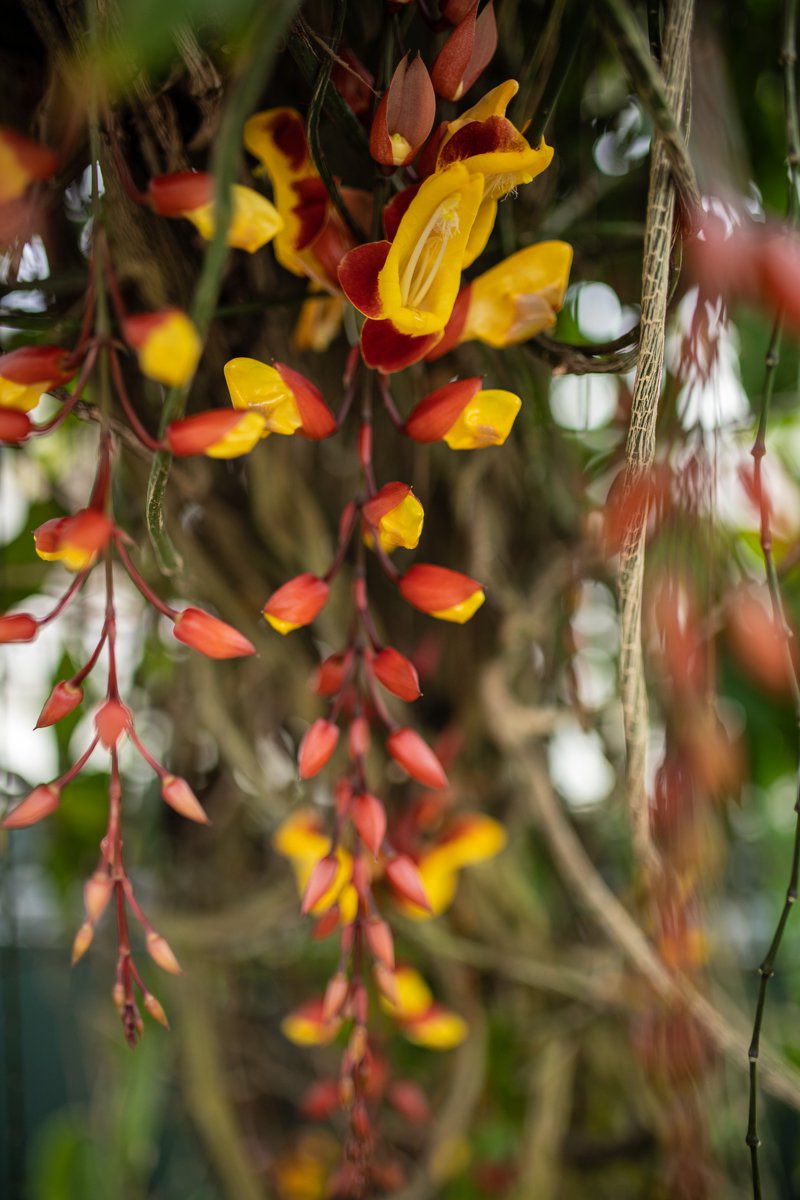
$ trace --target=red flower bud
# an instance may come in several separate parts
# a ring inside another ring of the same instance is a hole
[[[328,583],[311,573],[306,572],[290,580],[274,592],[263,609],[263,615],[272,627],[283,634],[311,623],[327,602],[330,589]]]
[[[177,975],[182,973],[181,968],[171,948],[164,937],[153,930],[147,933],[145,944],[147,951],[153,960],[166,972]]]
[[[474,0],[472,7],[449,36],[431,68],[431,77],[436,93],[444,99],[459,100],[478,78],[491,60],[497,47],[497,31],[492,0],[488,3],[478,17],[478,0]]]
[[[150,202],[155,212],[164,217],[177,217],[210,203],[214,200],[214,180],[211,174],[203,172],[183,171],[156,177],[150,180],[148,190]]]
[[[33,424],[25,412],[7,408],[0,408],[0,443],[11,445],[22,443],[27,439],[33,428]]]
[[[337,725],[323,718],[319,718],[309,728],[301,741],[298,757],[298,769],[300,778],[305,780],[314,776],[324,767],[333,754],[339,739],[340,731]]]
[[[309,913],[332,886],[338,871],[338,860],[334,855],[329,854],[318,862],[312,872],[302,898],[301,911],[305,914]]]
[[[376,916],[370,916],[364,924],[364,930],[367,943],[374,958],[384,964],[388,969],[393,970],[395,963],[394,946],[392,932],[387,922]]]
[[[60,800],[60,790],[53,785],[39,785],[3,818],[2,824],[5,829],[15,829],[27,827],[46,817],[58,807]]]
[[[102,915],[111,897],[115,884],[107,870],[97,869],[85,883],[83,891],[83,897],[87,918],[91,924],[95,924]]]
[[[311,687],[317,694],[324,696],[334,695],[341,689],[348,664],[348,658],[341,654],[337,653],[331,655],[322,662],[316,670],[312,678]]]
[[[390,735],[386,743],[389,754],[418,782],[436,790],[442,790],[448,786],[448,780],[443,768],[437,757],[424,740],[412,728],[406,727],[397,730]]]
[[[190,606],[175,616],[173,633],[175,638],[211,658],[222,659],[246,656],[255,653],[255,648],[251,642],[233,627],[204,611]]]
[[[423,1125],[430,1121],[431,1115],[430,1107],[423,1091],[416,1084],[409,1080],[396,1080],[390,1085],[387,1095],[388,1102],[411,1124]]]
[[[372,668],[375,675],[385,688],[403,700],[414,701],[421,695],[417,671],[411,662],[394,648],[385,646],[375,657],[372,663]]]
[[[340,1105],[339,1092],[339,1082],[335,1079],[326,1079],[313,1082],[305,1093],[299,1104],[299,1110],[302,1116],[310,1120],[325,1120],[339,1109]]]
[[[110,749],[114,748],[121,735],[129,729],[132,719],[130,710],[122,703],[115,699],[108,699],[96,713],[94,721],[98,735],[103,746]]]
[[[337,971],[328,982],[323,1000],[322,1017],[325,1022],[329,1022],[340,1013],[347,999],[349,990],[349,981],[343,972]]]
[[[370,153],[377,162],[390,168],[409,164],[430,133],[435,115],[436,98],[429,74],[421,57],[418,53],[410,65],[407,56],[401,60],[394,72],[390,85],[380,101],[372,123],[370,138]]]
[[[83,700],[83,689],[67,681],[62,681],[56,684],[48,699],[42,709],[36,724],[35,728],[39,728],[53,725],[62,719],[75,709]]]
[[[369,752],[370,742],[370,734],[369,725],[365,717],[361,716],[355,718],[350,725],[348,739],[350,756],[354,759],[365,756]]]
[[[168,774],[162,778],[162,797],[166,803],[182,816],[197,823],[208,825],[210,821],[206,812],[185,779]]]
[[[393,888],[405,899],[426,911],[430,911],[431,907],[418,869],[412,860],[406,855],[399,855],[386,864],[386,874]]]
[[[363,843],[374,856],[378,856],[386,831],[386,815],[383,805],[377,797],[367,793],[359,793],[353,797],[350,810],[353,823]]]
[[[0,406],[25,412],[35,407],[43,393],[55,386],[59,386],[69,381],[75,373],[74,368],[65,369],[64,365],[69,356],[68,350],[55,346],[24,346],[0,356]]]
[[[9,614],[0,617],[0,644],[16,642],[29,642],[35,639],[39,626],[37,621],[32,615],[25,613]]]
[[[463,574],[431,564],[415,564],[398,581],[398,587],[404,599],[418,609],[438,618],[462,623],[469,619],[483,602],[485,596],[480,583]]]

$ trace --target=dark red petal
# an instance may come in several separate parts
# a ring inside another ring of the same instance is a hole
[[[284,364],[275,362],[275,368],[293,392],[302,423],[302,433],[311,440],[321,440],[331,435],[336,430],[336,422],[332,413],[325,403],[320,390],[309,380],[301,374]]]
[[[437,343],[442,335],[438,333],[421,336],[416,336],[400,333],[389,320],[368,320],[363,324],[361,338],[362,355],[367,366],[379,369],[385,373],[398,371],[421,360]]]
[[[321,179],[313,177],[293,182],[292,187],[298,201],[291,210],[300,223],[300,229],[295,240],[295,249],[300,250],[308,247],[323,231],[328,217],[329,209],[329,199],[326,187]]]
[[[367,317],[379,318],[383,312],[378,289],[378,276],[384,265],[391,246],[390,241],[378,241],[356,247],[346,254],[339,266],[338,277],[343,290],[352,304]]]
[[[461,22],[453,29],[432,66],[431,77],[436,93],[444,99],[453,100],[459,99],[464,91],[464,76],[472,58],[475,43],[478,0],[477,0]]]
[[[374,160],[383,166],[394,167],[392,149],[388,128],[389,91],[383,95],[375,112],[370,131],[370,153]]]
[[[471,399],[480,391],[482,383],[481,377],[473,377],[448,384],[427,396],[417,405],[409,416],[405,424],[405,432],[416,441],[424,443],[441,440],[458,418]]]
[[[438,165],[439,169],[454,162],[489,153],[519,150],[524,147],[524,139],[509,120],[504,117],[493,115],[481,121],[473,121],[459,129],[444,146],[439,154]]]

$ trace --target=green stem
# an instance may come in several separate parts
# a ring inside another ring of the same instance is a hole
[[[263,6],[245,42],[247,48],[221,122],[211,159],[211,169],[215,182],[215,231],[208,247],[189,313],[204,342],[216,309],[224,269],[228,258],[227,233],[232,212],[232,188],[240,152],[242,128],[247,117],[256,105],[277,50],[278,44],[298,4],[298,0],[276,0]],[[166,574],[174,574],[182,568],[181,559],[166,531],[165,520],[165,496],[172,456],[166,452],[161,452],[154,457],[148,486],[146,508],[148,530],[160,568]],[[184,386],[170,389],[165,401],[160,428],[162,437],[168,424],[184,413],[191,381]]]

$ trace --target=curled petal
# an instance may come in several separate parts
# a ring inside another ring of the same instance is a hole
[[[180,457],[202,454],[214,458],[233,458],[249,453],[262,437],[266,437],[269,431],[262,415],[255,411],[241,412],[219,409],[196,414],[171,422],[166,431],[166,441],[172,453]]]

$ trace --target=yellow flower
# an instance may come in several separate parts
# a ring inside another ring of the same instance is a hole
[[[180,309],[172,308],[157,312],[138,314],[128,318],[123,323],[123,333],[127,341],[137,351],[140,370],[146,375],[170,387],[179,386],[189,381],[193,375],[202,350],[202,344],[192,320]]]
[[[246,149],[259,160],[268,175],[272,186],[275,205],[283,220],[283,226],[276,236],[273,244],[277,260],[288,270],[298,276],[308,276],[311,256],[306,252],[297,249],[302,237],[302,222],[297,212],[298,198],[294,184],[307,179],[318,179],[318,174],[307,148],[304,125],[300,114],[291,108],[277,108],[254,114],[245,124],[243,138]]]
[[[572,248],[566,242],[548,241],[527,247],[499,263],[472,282],[469,307],[460,341],[478,340],[497,348],[519,343],[554,325],[557,311],[562,307],[572,260]]]

